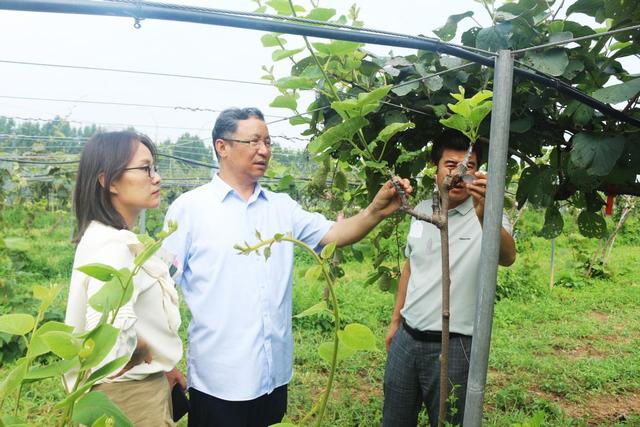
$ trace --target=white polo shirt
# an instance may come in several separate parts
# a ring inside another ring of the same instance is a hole
[[[470,197],[457,207],[449,210],[449,247],[451,284],[450,293],[450,331],[466,335],[472,335],[475,316],[480,264],[482,260],[481,251],[482,229],[474,209],[472,198]],[[424,331],[442,331],[442,275],[440,230],[432,224],[412,219],[405,252],[409,259],[411,271],[404,307],[400,312],[410,327]],[[432,214],[431,201],[422,201],[415,209],[428,215]],[[503,213],[502,226],[511,234],[511,225],[507,216]]]

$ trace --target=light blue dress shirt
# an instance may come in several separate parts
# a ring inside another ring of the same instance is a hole
[[[192,316],[188,331],[188,385],[202,392],[226,400],[234,401],[251,400],[291,381],[293,359],[292,314],[292,279],[294,256],[294,244],[287,242],[274,243],[269,260],[258,254],[240,255],[233,245],[245,242],[255,244],[257,229],[265,240],[278,233],[291,233],[296,238],[315,248],[334,223],[320,214],[306,212],[286,194],[275,193],[264,189],[258,184],[249,200],[245,202],[236,191],[216,175],[211,182],[181,195],[169,208],[164,222],[171,220],[178,222],[178,230],[165,241],[165,249],[175,254],[183,269],[182,277],[178,279]]]

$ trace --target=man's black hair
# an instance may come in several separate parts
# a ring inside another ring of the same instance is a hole
[[[435,138],[433,144],[431,152],[431,161],[437,166],[442,157],[443,151],[447,149],[458,151],[467,151],[469,147],[469,141],[467,137],[458,131],[451,130],[447,129]],[[482,163],[482,152],[479,143],[474,144],[473,151],[477,157],[477,167]]]
[[[246,120],[250,118],[256,118],[264,122],[265,121],[263,113],[257,108],[252,107],[244,108],[234,108],[236,107],[226,109],[220,113],[214,125],[212,132],[212,139],[216,156],[219,160],[218,152],[215,148],[215,143],[217,139],[223,139],[226,137],[230,137],[237,129],[237,121]]]

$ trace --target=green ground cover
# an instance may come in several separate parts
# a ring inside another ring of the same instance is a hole
[[[582,264],[596,248],[597,241],[581,238],[570,224],[557,240],[555,287],[549,290],[549,264],[550,242],[534,235],[543,221],[539,214],[530,211],[519,220],[518,231],[519,258],[514,266],[500,271],[499,300],[496,304],[485,412],[485,425],[508,426],[528,421],[537,414],[550,426],[615,425],[640,425],[640,315],[640,275],[637,266],[640,255],[638,217],[632,218],[619,237],[609,263],[598,278],[584,278]],[[382,405],[382,381],[385,359],[384,340],[395,296],[366,283],[372,261],[357,262],[347,259],[343,266],[345,274],[338,282],[337,291],[343,319],[347,322],[358,322],[369,326],[377,336],[378,352],[362,353],[342,362],[324,424],[335,426],[370,426],[379,424]],[[0,253],[0,313],[33,310],[33,304],[29,297],[30,287],[36,284],[67,284],[74,251],[70,238],[73,223],[67,214],[42,212],[33,217],[16,210],[5,210],[2,214],[5,236],[25,236],[31,244],[25,253]],[[330,337],[330,317],[314,316],[294,320],[295,354],[295,372],[290,388],[289,414],[294,421],[308,410],[311,400],[321,392],[328,368],[316,352],[317,345]],[[59,383],[53,380],[25,387],[19,411],[35,425],[48,425],[53,404],[63,397]],[[304,257],[299,257],[294,283],[294,312],[298,313],[317,302],[323,295],[323,283],[305,283],[304,274],[308,264]],[[21,350],[19,342],[0,335],[1,379]],[[52,319],[62,319],[66,294],[64,290],[47,315]],[[10,397],[3,403],[2,412],[6,413],[15,405]]]

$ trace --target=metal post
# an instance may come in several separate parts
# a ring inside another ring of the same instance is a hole
[[[483,402],[487,372],[496,284],[504,199],[505,174],[507,161],[513,77],[513,58],[510,51],[501,49],[496,60],[494,77],[493,108],[491,122],[488,167],[488,183],[485,204],[481,248],[482,260],[480,264],[478,297],[474,327],[474,331],[464,417],[464,427],[482,426]]]

